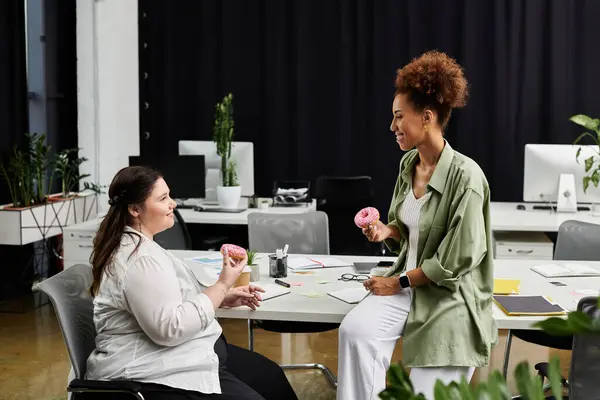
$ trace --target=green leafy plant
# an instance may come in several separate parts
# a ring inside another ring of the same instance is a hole
[[[444,384],[440,381],[436,382],[434,390],[434,400],[458,399],[469,400],[489,399],[494,400],[505,400],[512,399],[505,380],[500,371],[493,371],[487,381],[483,381],[474,386],[470,385],[464,377],[460,382]],[[549,334],[557,336],[581,334],[594,335],[600,335],[600,317],[594,318],[580,311],[568,312],[567,318],[552,317],[539,322],[533,325]],[[379,395],[382,400],[426,400],[423,395],[415,392],[409,376],[401,363],[390,366],[387,373],[387,386]],[[540,400],[545,399],[544,391],[538,376],[530,374],[530,367],[526,361],[518,364],[514,372],[515,381],[520,394],[527,400]],[[560,399],[562,394],[562,382],[558,357],[550,359],[549,368],[549,377],[550,387],[555,397]],[[600,309],[600,297],[598,297],[598,306]]]
[[[586,192],[591,182],[596,188],[600,182],[600,119],[591,117],[583,114],[578,114],[573,116],[568,120],[589,130],[579,135],[573,143],[575,145],[580,143],[583,139],[587,137],[592,139],[594,144],[597,148],[596,153],[586,158],[584,161],[586,176],[584,176],[583,181],[584,192]],[[582,149],[580,146],[576,154],[576,159],[578,164]]]
[[[11,198],[13,207],[28,207],[35,204],[40,204],[45,202],[47,197],[46,185],[50,179],[50,186],[53,173],[53,159],[49,156],[51,147],[46,145],[46,134],[32,134],[26,133],[25,138],[24,151],[15,146],[8,160],[8,167],[4,162],[0,163],[0,175],[7,185]],[[50,178],[47,177],[50,172]]]
[[[97,194],[100,194],[107,193],[101,189],[107,188],[106,187],[106,185],[100,185],[90,182],[84,182],[84,190],[88,190],[93,192]]]
[[[67,149],[62,151],[57,155],[56,162],[56,171],[58,176],[62,182],[62,194],[63,198],[68,198],[74,190],[78,187],[79,181],[90,176],[89,174],[79,174],[79,166],[88,159],[87,158],[74,156],[80,150],[76,148],[74,149]]]
[[[0,174],[8,187],[12,203],[12,207],[18,208],[31,206],[33,202],[33,185],[31,177],[31,169],[28,157],[28,153],[20,150],[15,146],[6,166],[4,162],[0,163]]]
[[[32,194],[34,203],[42,203],[46,201],[47,195],[47,191],[51,190],[54,174],[54,158],[50,156],[51,146],[46,145],[46,134],[37,135],[25,134],[26,138],[26,146],[29,150],[29,155],[31,162],[31,171],[33,182],[32,186],[34,190]]]
[[[233,95],[230,93],[224,97],[222,101],[216,104],[216,108],[213,129],[213,140],[216,144],[217,153],[221,158],[221,173],[223,186],[238,186],[237,177],[236,166],[231,157],[231,152],[234,133],[233,104]]]
[[[247,262],[248,265],[256,265],[256,261],[261,258],[259,257],[258,256],[258,252],[248,249],[247,252],[248,261]]]

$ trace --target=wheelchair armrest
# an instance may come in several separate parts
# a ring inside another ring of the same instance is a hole
[[[538,374],[542,380],[542,382],[544,378],[547,379],[549,378],[549,363],[547,362],[542,362],[535,364],[534,368],[538,371]],[[563,377],[561,375],[561,381],[562,385],[567,385],[567,380]]]
[[[78,389],[84,390],[105,391],[127,391],[135,393],[139,392],[141,389],[141,384],[137,382],[123,380],[109,381],[75,379],[69,382],[68,391],[78,391]]]

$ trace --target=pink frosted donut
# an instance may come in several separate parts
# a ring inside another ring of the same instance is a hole
[[[224,254],[225,248],[226,250],[227,248],[229,257],[235,260],[242,260],[246,255],[246,250],[243,248],[239,246],[232,244],[223,244],[220,250],[221,254]]]
[[[376,208],[372,207],[366,207],[359,211],[356,215],[354,221],[356,225],[360,228],[366,228],[375,225],[379,220],[380,216],[379,212]]]

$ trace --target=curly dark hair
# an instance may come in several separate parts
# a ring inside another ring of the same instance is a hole
[[[452,109],[462,107],[466,105],[468,94],[468,84],[461,67],[455,60],[444,53],[437,51],[428,51],[397,71],[395,83],[396,94],[406,94],[411,105],[419,112],[427,108],[437,111],[440,126],[445,129],[449,121]]]

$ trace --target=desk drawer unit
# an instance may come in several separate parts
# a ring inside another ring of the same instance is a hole
[[[79,232],[75,233],[71,232],[65,232],[63,244],[64,264],[64,268],[66,269],[71,266],[82,263],[85,264],[89,264],[89,260],[93,249],[93,239],[96,232]]]
[[[502,259],[539,259],[552,260],[554,247],[552,241],[543,232],[519,232],[498,231],[494,232],[495,242],[495,258]]]

